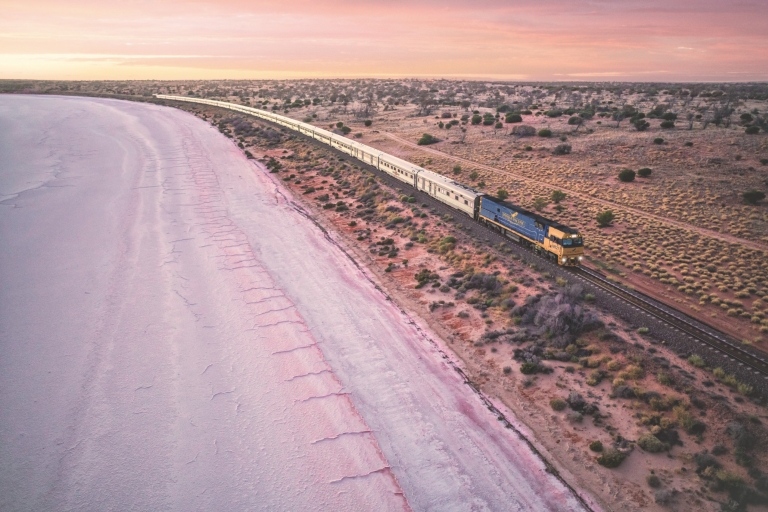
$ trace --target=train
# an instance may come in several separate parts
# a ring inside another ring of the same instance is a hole
[[[232,103],[186,96],[155,94],[154,98],[197,103],[224,108],[263,119],[310,137],[377,169],[453,208],[511,240],[524,246],[562,266],[578,266],[583,258],[583,238],[578,230],[553,221],[508,202],[481,192],[449,178],[333,132],[268,111]]]

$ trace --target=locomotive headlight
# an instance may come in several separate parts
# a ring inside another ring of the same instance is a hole
[[[566,263],[567,262],[567,258],[563,257],[565,258],[562,258],[562,263]]]
[[[583,256],[578,256],[578,260],[581,261],[583,260]]]

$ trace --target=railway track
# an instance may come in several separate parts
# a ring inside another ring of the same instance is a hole
[[[679,310],[662,306],[643,294],[625,289],[620,285],[610,281],[597,271],[583,267],[578,267],[571,270],[574,275],[611,294],[620,298],[640,310],[658,319],[713,349],[721,352],[736,361],[751,368],[756,374],[762,375],[768,380],[768,361],[743,349],[727,339],[725,335],[716,330],[703,325]]]
[[[504,243],[519,255],[524,255],[530,260],[555,272],[573,276],[623,301],[638,310],[677,330],[711,349],[722,353],[740,365],[745,366],[755,374],[768,380],[768,362],[765,358],[752,353],[739,346],[738,341],[728,339],[727,335],[694,319],[683,312],[663,304],[637,291],[631,291],[609,280],[599,272],[583,267],[561,267],[538,255],[528,248],[515,244],[509,239],[471,219],[452,209],[423,192],[409,188],[408,192],[417,198],[419,202],[428,204],[431,209],[459,218],[465,232],[488,242]],[[372,173],[393,188],[401,190],[407,186],[391,176],[336,149],[300,133],[292,135],[332,151],[343,159],[348,160]],[[269,121],[259,119],[259,121],[272,125]],[[273,125],[280,129],[280,125]]]

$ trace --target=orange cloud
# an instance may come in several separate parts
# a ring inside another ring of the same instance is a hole
[[[0,24],[0,78],[103,79],[186,78],[265,78],[363,76],[454,76],[541,80],[768,80],[768,2],[747,1],[719,2],[711,0],[593,0],[589,1],[537,0],[423,0],[417,4],[409,1],[345,0],[313,1],[304,0],[138,1],[134,2],[26,0],[0,2],[4,14]]]

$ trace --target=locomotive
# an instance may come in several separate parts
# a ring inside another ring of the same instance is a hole
[[[505,237],[530,248],[563,266],[574,266],[579,264],[583,257],[583,238],[578,231],[507,202],[483,193],[439,174],[333,132],[268,111],[221,101],[190,97],[155,94],[158,99],[199,103],[224,108],[263,119],[300,133],[330,146],[379,170],[461,212]]]

